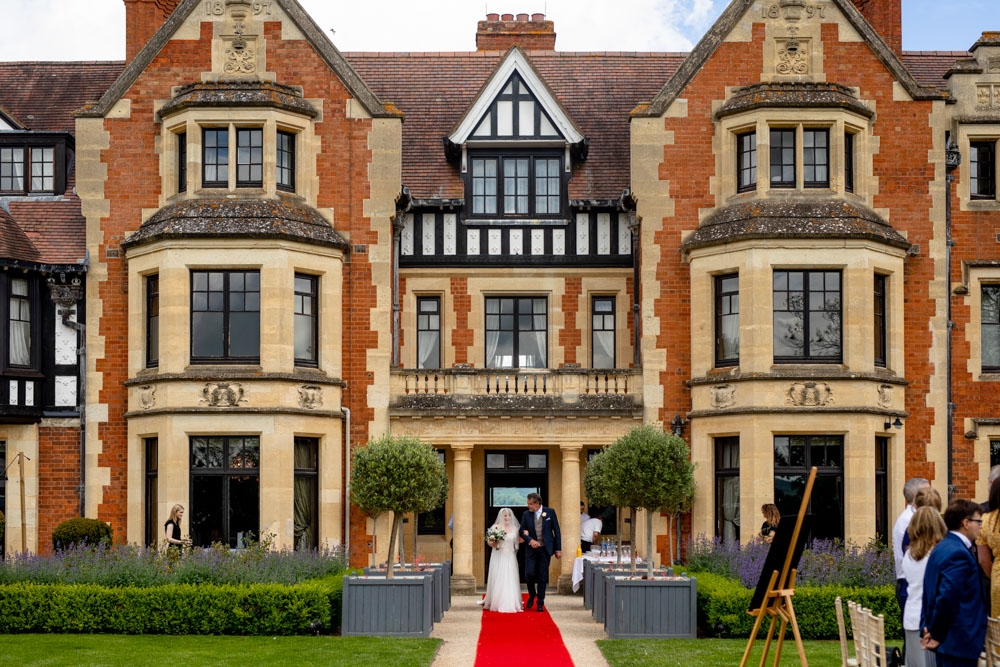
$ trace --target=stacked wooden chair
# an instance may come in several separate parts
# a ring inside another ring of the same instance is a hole
[[[842,630],[843,623],[842,608],[839,598],[834,602],[838,612],[838,624],[841,628],[841,637],[843,664],[847,666],[868,667],[887,667],[884,625],[884,617],[880,615],[876,616],[871,611],[852,601],[847,602],[851,621],[856,657],[853,661],[847,657],[846,644],[846,633]]]
[[[991,618],[988,619],[987,633],[985,644],[985,664],[989,667],[1000,667],[1000,618]]]
[[[836,615],[838,626],[841,651],[842,661],[842,667],[858,667],[858,659],[855,657],[850,657],[843,613],[843,605],[839,595],[835,600]]]

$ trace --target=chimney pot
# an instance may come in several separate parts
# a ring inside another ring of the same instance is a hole
[[[510,21],[514,20],[514,15],[509,13],[504,13],[506,14],[502,14],[501,19],[504,21]]]
[[[488,13],[487,16],[487,21],[493,22],[497,22],[500,18],[500,14],[498,13]]]
[[[529,19],[529,14],[525,13],[518,13],[517,16],[517,21],[522,22],[527,22]]]
[[[545,13],[534,13],[531,17],[531,21],[538,22],[543,21],[545,17]]]

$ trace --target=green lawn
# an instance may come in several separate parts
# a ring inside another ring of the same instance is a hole
[[[240,666],[265,664],[269,666],[332,665],[352,666],[379,665],[398,667],[425,667],[430,665],[441,643],[439,639],[397,639],[365,637],[255,637],[205,636],[44,635],[0,635],[0,663],[25,666],[72,665],[138,667],[146,665],[197,665]]]
[[[611,667],[654,667],[739,665],[747,642],[739,639],[705,639],[693,640],[671,639],[667,640],[599,640],[597,644]],[[841,667],[840,644],[836,641],[803,641],[809,667]],[[800,664],[794,640],[789,638],[784,644],[779,665],[788,667]],[[759,665],[764,642],[758,639],[747,664],[753,667]],[[773,643],[766,664],[773,665],[776,643]],[[889,645],[899,645],[898,641]],[[853,646],[849,654],[853,656]]]

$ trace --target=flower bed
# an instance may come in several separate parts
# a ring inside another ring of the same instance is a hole
[[[199,634],[288,635],[335,631],[340,624],[343,577],[348,565],[342,553],[327,551],[274,551],[265,543],[235,552],[223,547],[179,553],[175,550],[160,551],[130,546],[86,548],[76,547],[47,556],[17,555],[0,564],[0,633],[49,632],[98,632],[128,634]]]

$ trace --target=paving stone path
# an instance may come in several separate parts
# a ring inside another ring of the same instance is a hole
[[[431,667],[470,667],[474,665],[483,609],[476,604],[482,595],[453,596],[451,607],[441,623],[435,624],[431,637],[443,639],[443,643]],[[603,627],[594,621],[589,610],[584,609],[581,596],[559,595],[549,594],[546,598],[546,609],[558,627],[576,667],[607,667],[607,663],[594,640],[606,638]],[[531,610],[523,613],[538,613]]]

